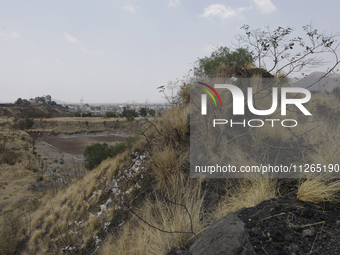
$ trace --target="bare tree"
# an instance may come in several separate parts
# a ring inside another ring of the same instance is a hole
[[[249,24],[240,28],[244,30],[245,35],[235,35],[238,42],[237,47],[245,47],[254,54],[255,61],[259,68],[264,67],[270,72],[275,72],[275,74],[284,72],[286,76],[293,72],[299,72],[306,68],[313,68],[318,67],[326,63],[321,56],[325,54],[330,53],[334,60],[331,66],[327,68],[326,74],[332,72],[339,63],[337,52],[339,45],[335,39],[340,35],[332,33],[328,35],[325,31],[321,33],[310,24],[302,27],[305,35],[293,37],[293,28],[288,27],[284,28],[279,26],[278,28],[272,31],[267,27],[263,29],[250,30]],[[273,64],[269,67],[266,67],[267,59],[271,60]]]

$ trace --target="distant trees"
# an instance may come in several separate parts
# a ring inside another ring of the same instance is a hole
[[[92,113],[88,112],[90,113],[85,113],[87,112],[83,113],[82,112],[82,117],[92,117]]]
[[[106,118],[117,117],[115,113],[111,111],[108,111],[106,112],[104,117]]]
[[[51,95],[46,95],[45,98],[47,103],[50,104],[51,102],[51,97],[52,99]]]
[[[148,110],[146,107],[141,107],[139,111],[139,114],[143,117],[147,116]]]
[[[156,112],[154,109],[149,109],[149,114],[154,117]]]
[[[29,105],[30,104],[29,100],[25,99],[23,99],[22,102],[23,105]]]
[[[54,106],[58,106],[58,104],[54,101],[52,101],[52,99],[51,95],[47,95],[45,96],[32,98],[30,100],[34,103],[48,104]],[[26,99],[18,98],[15,102],[14,104],[21,105],[28,105],[32,103],[30,101]]]
[[[81,117],[81,113],[77,111],[78,112],[74,112],[74,116],[77,117]]]
[[[42,104],[46,103],[46,99],[43,95],[43,97],[35,97],[35,100],[39,103],[44,103]]]
[[[20,98],[18,98],[15,102],[15,104],[19,105],[23,103],[23,100]]]
[[[129,121],[135,120],[133,119],[139,115],[134,111],[136,110],[130,109],[126,109],[122,112],[122,116],[127,118],[128,122]]]

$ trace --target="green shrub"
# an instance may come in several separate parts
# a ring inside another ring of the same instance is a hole
[[[85,162],[85,167],[87,170],[91,170],[93,169],[97,166],[104,160],[108,157],[109,157],[108,152],[108,146],[106,143],[100,144],[102,143],[94,143],[94,144],[87,146],[84,152]]]
[[[114,157],[119,154],[123,152],[127,147],[128,146],[124,143],[118,143],[114,145],[109,147],[107,143],[94,143],[91,145],[87,146],[84,152],[85,162],[85,167],[87,170],[91,170],[98,166],[101,162],[109,157]]]
[[[116,117],[116,114],[111,111],[107,111],[105,114],[105,118]]]
[[[114,145],[109,148],[109,153],[110,157],[113,157],[125,151],[128,146],[126,145],[128,144],[122,143],[118,143]]]
[[[28,118],[32,118],[35,117],[35,110],[34,112],[31,108],[27,113]]]
[[[25,124],[24,125],[25,129],[29,129],[34,125],[34,121],[32,119],[28,118],[25,119]]]

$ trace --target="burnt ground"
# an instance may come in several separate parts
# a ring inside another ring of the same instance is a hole
[[[302,202],[296,200],[297,186],[287,181],[282,181],[280,188],[281,194],[286,194],[280,198],[265,201],[254,207],[243,209],[238,212],[238,217],[245,223],[250,235],[251,242],[257,254],[269,255],[277,255],[324,254],[331,255],[340,254],[340,204],[336,204],[327,202],[319,204],[314,204],[310,202]]]
[[[279,192],[282,196],[277,199],[266,200],[254,207],[241,209],[235,213],[245,224],[245,227],[249,233],[250,239],[256,254],[263,255],[301,255],[305,254],[324,255],[340,255],[340,204],[327,202],[317,204],[309,202],[297,201],[297,181],[290,179],[282,179],[279,183]],[[166,255],[184,254],[187,255],[192,255],[188,250],[178,250],[174,249]],[[218,199],[214,202],[208,194],[210,203],[217,205]],[[208,193],[213,190],[209,188]]]

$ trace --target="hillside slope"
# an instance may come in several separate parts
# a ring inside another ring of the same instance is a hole
[[[7,217],[20,217],[15,248],[10,254],[17,252],[24,254],[113,254],[124,255],[165,254],[169,255],[176,254],[178,250],[188,250],[209,225],[231,213],[244,208],[253,207],[269,199],[288,196],[302,203],[309,201],[316,203],[327,201],[336,202],[340,184],[319,179],[314,184],[305,179],[283,181],[269,178],[237,179],[191,179],[189,175],[190,109],[187,101],[181,106],[174,106],[163,117],[148,122],[138,132],[142,138],[136,144],[114,159],[109,158],[101,163],[98,167],[78,178],[67,180],[61,176],[49,173],[55,186],[40,202],[38,207],[33,210],[7,212]],[[297,130],[271,129],[256,130],[248,133],[239,140],[232,138],[229,146],[224,152],[233,164],[240,164],[254,162],[260,158],[274,160],[287,148],[295,147],[295,154],[301,153],[300,162],[311,162],[315,160],[321,163],[338,163],[340,156],[340,141],[338,125],[340,114],[336,99],[329,95],[321,94],[311,100],[309,107],[313,113],[313,127],[307,119]],[[250,215],[255,220],[275,220],[271,210],[263,209],[264,218],[255,219],[254,214],[262,215],[260,211],[249,209],[242,215],[243,220]],[[253,244],[260,253],[265,250],[275,251],[278,246],[275,240],[267,238],[267,244]],[[188,98],[189,89],[185,88],[182,98]],[[285,244],[280,241],[281,249],[286,249]],[[272,206],[284,210],[285,206]],[[317,125],[321,120],[326,126]],[[293,205],[297,211],[299,205]],[[256,241],[264,238],[252,238]],[[314,186],[319,186],[315,193]]]
[[[29,105],[4,104],[0,104],[0,116],[11,117],[25,118],[30,117],[45,117],[62,116],[66,116],[67,112],[68,112],[67,109],[61,106],[52,106],[47,104]]]

